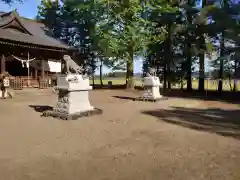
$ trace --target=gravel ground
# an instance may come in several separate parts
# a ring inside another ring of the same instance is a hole
[[[8,100],[0,100],[0,180],[240,180],[240,157],[239,118],[239,106],[235,105],[212,101],[207,102],[187,99],[173,98],[155,103],[133,101],[114,97],[115,96],[131,97],[138,96],[140,92],[128,92],[115,90],[93,91],[89,94],[93,106],[103,109],[104,113],[96,116],[86,117],[73,121],[64,121],[51,118],[40,117],[41,112],[36,112],[31,106],[53,106],[56,101],[56,95],[50,90],[42,90],[26,89],[15,93],[14,99]],[[202,116],[207,114],[207,109],[213,109],[212,117],[218,111],[223,110],[224,114],[220,112],[214,120],[213,125]],[[204,121],[203,128],[193,128]],[[230,121],[222,123],[223,116]],[[201,115],[192,109],[202,110]],[[188,127],[189,123],[196,125]],[[192,113],[186,116],[191,109]],[[212,127],[217,127],[217,131]],[[154,111],[159,113],[150,113]]]

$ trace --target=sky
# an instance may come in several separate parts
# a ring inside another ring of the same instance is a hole
[[[0,11],[8,12],[12,10],[17,9],[18,13],[22,16],[28,18],[35,18],[37,14],[37,7],[40,3],[40,0],[27,0],[23,3],[14,3],[10,6],[0,1]]]
[[[0,0],[0,11],[8,12],[14,10],[16,8],[21,17],[22,16],[28,18],[33,19],[36,17],[37,13],[37,6],[40,5],[40,1],[42,0],[25,0],[25,2],[23,3],[14,3],[10,6],[6,4],[5,4]],[[142,58],[139,59],[134,61],[134,73],[141,73],[142,71]],[[111,71],[108,68],[104,67],[103,69],[103,73],[107,73]],[[96,74],[99,74],[99,69],[97,69]],[[208,66],[206,68],[207,71],[208,67]],[[239,0],[235,0],[237,1]]]
[[[40,3],[40,0],[27,0],[23,3],[14,3],[10,6],[5,4],[0,0],[0,11],[8,12],[14,10],[16,8],[21,17],[22,16],[28,18],[33,19],[36,17],[37,13],[37,7]],[[142,72],[142,61],[140,60],[138,60],[134,62],[134,72],[137,73]],[[104,67],[103,69],[103,73],[107,73],[111,71],[108,68]],[[99,74],[99,68],[96,72],[96,74]]]
[[[40,5],[40,1],[42,0],[25,0],[25,2],[23,3],[14,3],[10,6],[6,4],[5,4],[0,0],[0,11],[8,12],[14,10],[16,8],[21,17],[22,16],[28,18],[33,19],[36,17],[37,13],[37,6]],[[141,73],[142,71],[142,58],[139,59],[134,61],[134,73]],[[109,73],[110,71],[107,67],[103,67],[103,73]],[[99,74],[99,69],[97,69],[96,72],[96,74]],[[208,69],[208,65],[205,66],[206,70]]]

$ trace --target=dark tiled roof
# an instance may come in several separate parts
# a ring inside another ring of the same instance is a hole
[[[54,38],[48,35],[47,34],[47,29],[44,24],[36,21],[20,17],[19,18],[18,14],[14,11],[10,13],[6,13],[0,12],[0,39],[7,41],[10,41],[14,43],[21,44],[21,43],[26,44],[37,46],[43,46],[47,48],[55,48],[62,49],[66,50],[71,48],[69,46]],[[25,33],[18,32],[12,31],[6,28],[7,29],[2,28],[6,25],[12,22],[12,21],[16,21],[18,25],[21,29],[25,30]]]

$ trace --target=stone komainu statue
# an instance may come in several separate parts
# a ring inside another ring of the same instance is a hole
[[[149,69],[146,75],[148,77],[156,76],[156,69],[154,68],[149,68]]]
[[[75,63],[71,58],[69,55],[64,55],[63,58],[64,64],[64,68],[62,73],[67,74],[79,74],[84,75],[85,73],[84,74],[84,69],[80,66]]]

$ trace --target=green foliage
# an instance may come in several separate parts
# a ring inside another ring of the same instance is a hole
[[[10,5],[17,2],[23,3],[25,1],[23,0],[1,0],[2,2]]]
[[[43,0],[39,8],[38,19],[42,20],[49,28],[53,35],[59,38],[78,49],[81,56],[94,72],[98,65],[103,64],[108,67],[113,71],[126,69],[127,84],[131,84],[134,70],[133,63],[134,57],[144,57],[143,70],[145,73],[149,66],[156,66],[159,76],[163,76],[165,87],[167,82],[170,89],[172,82],[181,81],[187,78],[187,85],[189,90],[191,90],[192,73],[194,66],[198,65],[200,77],[199,86],[203,85],[199,90],[204,90],[204,79],[206,72],[203,70],[206,63],[206,55],[210,57],[214,53],[219,52],[220,58],[210,65],[218,70],[220,78],[224,72],[230,72],[234,74],[239,65],[240,27],[239,19],[240,7],[238,4],[226,0],[222,1],[215,0],[211,1],[196,1],[192,0],[184,1],[150,0],[149,1],[137,0],[127,0],[123,1],[115,0],[69,0],[53,2],[49,0]],[[231,53],[234,54],[234,59],[224,58]],[[200,8],[195,6],[201,2]]]
[[[225,7],[216,5],[218,3],[209,3],[205,1],[202,1],[202,8],[196,8],[195,4],[200,2],[194,1],[186,1],[178,4],[177,1],[173,6],[170,2],[166,3],[172,8],[170,13],[166,11],[163,11],[163,7],[168,6],[165,4],[161,4],[160,8],[155,11],[150,11],[148,16],[151,22],[155,23],[156,28],[153,27],[151,44],[147,51],[143,68],[145,72],[148,66],[156,66],[158,69],[160,65],[164,69],[163,73],[164,73],[166,80],[173,82],[181,77],[186,78],[191,81],[191,72],[193,68],[192,64],[196,64],[197,60],[200,59],[199,68],[204,67],[205,61],[205,54],[209,57],[215,52],[223,48],[221,56],[223,57],[231,52],[236,52],[240,50],[236,46],[239,46],[239,19],[233,18],[233,16],[239,17],[240,8],[236,4],[234,5]],[[216,41],[221,40],[221,34],[224,30],[224,41],[229,44],[230,43],[235,45],[235,47],[222,47],[216,46]],[[222,69],[227,72],[228,70],[234,71],[235,65],[229,60],[222,62],[226,67]],[[203,78],[205,72],[200,70],[200,74]],[[156,41],[153,37],[161,39]],[[162,3],[165,1],[158,1],[158,3]],[[154,20],[155,17],[158,21]],[[157,5],[152,7],[158,7]],[[203,86],[204,84],[204,78],[203,80]]]
[[[136,56],[141,55],[144,49],[147,39],[145,28],[146,24],[141,14],[143,12],[143,8],[141,5],[139,0],[118,1],[116,0],[103,0],[102,3],[106,4],[106,12],[107,22],[100,23],[100,27],[105,30],[104,35],[107,40],[110,51],[117,57],[121,59],[125,58],[129,60],[132,55]]]
[[[48,0],[42,0],[40,6],[38,6],[38,14],[36,18],[38,20],[42,21],[49,29],[49,35],[51,35],[55,37],[60,38],[61,36],[61,31],[59,27],[60,25],[61,27],[60,10],[60,1],[58,0],[54,1]]]

